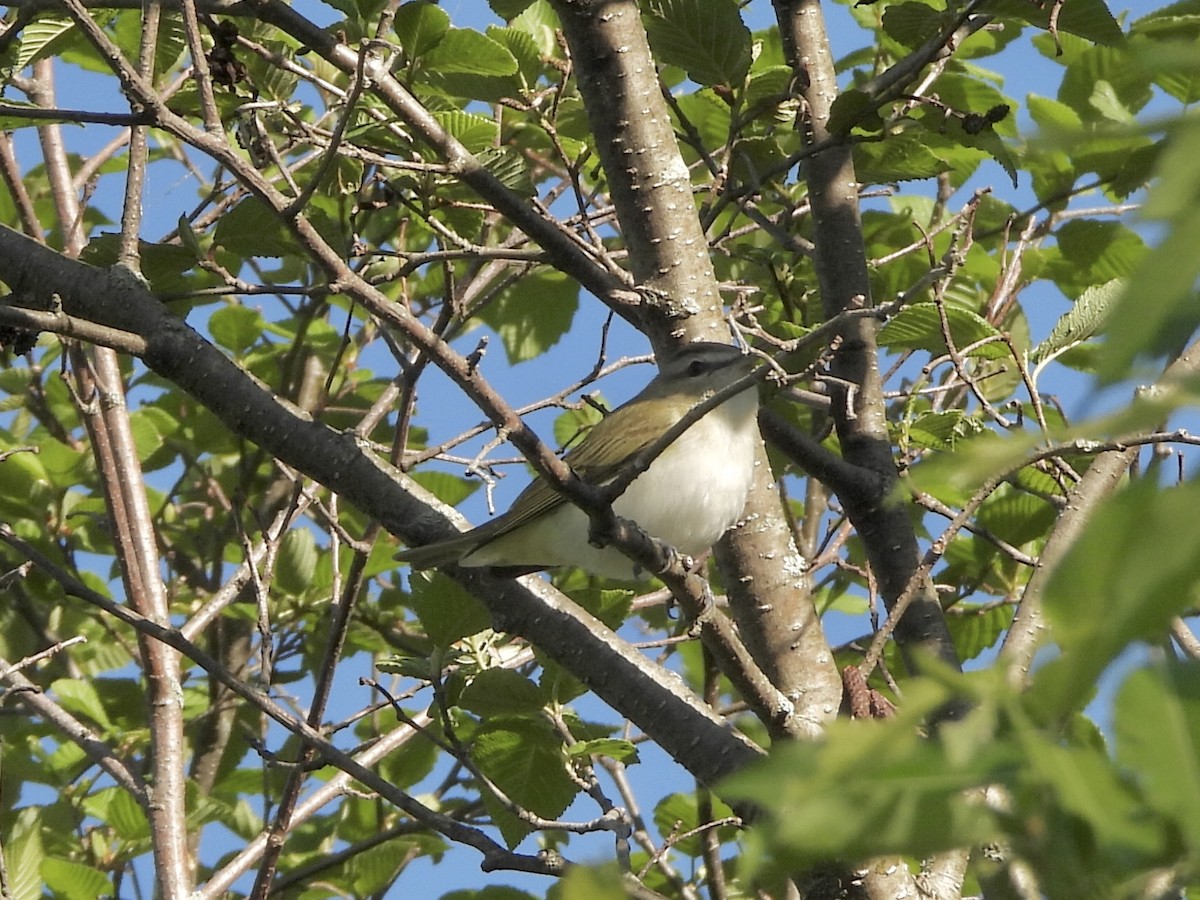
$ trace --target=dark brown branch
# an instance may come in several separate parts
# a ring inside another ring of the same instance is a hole
[[[920,562],[919,549],[908,508],[891,501],[898,476],[887,429],[886,408],[878,366],[877,323],[865,318],[846,325],[830,365],[831,412],[845,461],[876,476],[879,488],[868,496],[849,495],[841,499],[863,542],[886,604],[892,604],[907,590]],[[815,261],[826,318],[831,318],[848,309],[870,305],[870,285],[857,198],[857,181],[849,146],[832,146],[811,158],[806,170],[816,231]],[[819,0],[774,0],[786,54],[809,112],[801,132],[806,144],[821,144],[831,137],[827,124],[832,104],[839,91]],[[959,663],[932,585],[925,581],[897,626],[896,639],[907,655],[918,648],[957,668]]]
[[[84,601],[133,628],[141,635],[172,648],[194,662],[229,689],[314,747],[329,762],[356,779],[423,824],[457,842],[472,846],[484,855],[484,871],[502,868],[550,875],[561,874],[562,864],[536,857],[513,854],[494,842],[482,832],[426,807],[328,741],[324,735],[286,710],[269,697],[251,688],[227,671],[218,660],[184,638],[176,629],[158,624],[92,590],[56,566],[31,545],[19,538],[6,525],[0,525],[0,539],[14,548],[53,578],[68,595]]]
[[[147,348],[143,358],[150,368],[197,398],[232,430],[346,498],[407,541],[420,545],[452,533],[436,499],[381,461],[365,453],[353,435],[338,433],[269,393],[179,319],[172,317],[140,283],[113,270],[103,271],[65,258],[9,229],[0,227],[0,277],[17,291],[57,290],[67,313],[82,315],[123,330],[134,330],[146,336]],[[699,779],[710,785],[760,755],[681,685],[603,625],[539,579],[516,582],[478,570],[460,570],[457,578],[489,607],[497,629],[524,636],[582,680],[603,699],[634,722]],[[489,405],[474,375],[454,370],[478,403]]]

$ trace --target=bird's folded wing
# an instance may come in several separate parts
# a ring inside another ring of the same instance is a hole
[[[520,494],[509,511],[493,520],[453,538],[401,551],[395,558],[409,563],[415,569],[433,568],[456,562],[480,546],[531,521],[568,501],[540,476]],[[611,413],[595,425],[581,444],[563,459],[581,479],[593,485],[601,485],[613,475],[625,460],[648,444],[654,436],[622,408]],[[619,440],[622,446],[614,451],[614,443]],[[641,440],[643,432],[647,440]]]

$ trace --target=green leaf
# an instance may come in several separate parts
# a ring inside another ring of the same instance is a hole
[[[1090,104],[1106,119],[1124,125],[1132,125],[1135,120],[1133,113],[1125,106],[1110,83],[1102,79],[1096,82],[1089,100]]]
[[[611,738],[601,738],[583,741],[578,741],[567,748],[568,757],[574,759],[587,759],[594,755],[605,756],[626,765],[636,764],[640,761],[636,745],[630,741]]]
[[[1114,708],[1117,759],[1133,773],[1151,805],[1175,822],[1193,856],[1200,850],[1200,672],[1194,664],[1186,665],[1166,665],[1134,671],[1120,688]]]
[[[208,330],[215,342],[236,354],[241,354],[252,346],[262,337],[266,322],[258,310],[235,304],[231,304],[215,311],[210,317]]]
[[[587,432],[604,417],[603,413],[589,402],[576,409],[568,409],[554,420],[553,435],[558,447],[566,449],[579,443]],[[592,401],[604,405],[598,393],[590,396]]]
[[[962,609],[956,608],[958,614],[947,616],[947,622],[958,658],[964,662],[975,658],[995,645],[1012,623],[1015,607],[1006,605],[985,607],[976,609],[968,608]]]
[[[510,21],[529,7],[533,0],[488,0],[488,4],[495,14],[506,21]]]
[[[1094,101],[1097,85],[1104,85],[1103,92],[1109,99],[1101,104],[1134,112],[1141,110],[1153,97],[1151,74],[1142,64],[1138,56],[1126,47],[1095,46],[1088,48],[1069,64],[1058,92],[1058,99],[1075,109],[1084,120],[1097,123],[1109,121]]]
[[[249,257],[278,258],[300,258],[304,256],[294,238],[273,210],[256,197],[248,197],[219,219],[213,233],[213,240],[215,245],[226,249],[243,259]]]
[[[509,364],[537,358],[557,343],[570,328],[578,307],[579,283],[556,270],[540,269],[515,286],[506,289],[480,313],[479,317],[497,332],[504,344]]]
[[[481,672],[472,679],[463,690],[459,698],[459,705],[483,717],[506,715],[519,715],[538,712],[546,705],[547,698],[539,686],[518,672],[501,668],[491,668]]]
[[[859,182],[866,184],[888,184],[911,180],[927,179],[951,170],[952,166],[929,146],[921,136],[913,133],[902,133],[888,136],[883,140],[857,143],[854,148],[855,171]]]
[[[579,790],[567,774],[561,739],[540,719],[508,718],[500,721],[484,723],[471,745],[471,756],[484,774],[505,792],[510,799],[543,817],[554,818],[564,812]]]
[[[529,163],[523,155],[511,147],[500,147],[498,148],[485,148],[476,155],[480,163],[506,187],[524,197],[532,197],[536,192]]]
[[[275,584],[288,594],[295,596],[303,595],[312,584],[321,551],[312,532],[305,528],[294,528],[285,534],[280,550],[275,571]]]
[[[1029,3],[1024,0],[997,0],[988,10],[995,15],[1014,18],[1045,30],[1050,29],[1051,15],[1056,16],[1056,29],[1102,44],[1120,44],[1124,37],[1119,25],[1103,0],[1077,0],[1054,7]]]
[[[492,147],[498,137],[499,129],[493,120],[475,114],[454,110],[433,112],[433,115],[438,124],[459,141],[472,153],[477,153]]]
[[[469,479],[460,477],[447,472],[442,472],[427,470],[414,471],[410,476],[419,484],[437,496],[440,501],[452,506],[456,506],[479,489],[481,482],[477,479]]]
[[[136,841],[148,838],[150,834],[149,822],[142,809],[128,791],[116,786],[100,789],[92,793],[83,801],[84,809],[91,815],[111,826],[119,837],[128,841]]]
[[[1020,722],[1016,730],[1024,753],[1023,779],[1038,796],[1034,803],[1043,807],[1050,798],[1067,811],[1085,822],[1091,829],[1090,839],[1098,844],[1097,850],[1100,857],[1111,857],[1114,853],[1139,854],[1152,858],[1163,849],[1161,831],[1146,817],[1144,805],[1101,748],[1068,744],[1057,735],[1047,736]]]
[[[443,74],[461,74],[487,76],[506,76],[515,74],[518,70],[517,61],[507,48],[478,31],[454,28],[448,31],[437,45],[424,56],[423,63],[425,67]]]
[[[878,112],[878,102],[870,94],[859,90],[849,89],[842,92],[834,101],[831,107],[827,126],[832,133],[847,134],[856,126],[872,132],[880,130],[884,124]]]
[[[139,459],[145,460],[163,446],[163,437],[156,425],[157,416],[154,412],[147,414],[145,410],[140,409],[132,412],[129,417],[130,425]]]
[[[1113,279],[1103,284],[1088,288],[1075,302],[1070,310],[1060,318],[1051,332],[1033,351],[1029,357],[1036,363],[1044,362],[1089,339],[1101,331],[1107,322],[1116,303],[1126,287],[1126,282],[1120,279]]]
[[[446,647],[460,639],[483,631],[490,626],[490,617],[486,607],[453,580],[438,572],[413,573],[410,579],[411,604],[428,636],[441,647]]]
[[[732,0],[651,0],[643,6],[643,20],[654,53],[660,61],[686,70],[690,78],[698,84],[740,86],[749,70],[751,59],[751,35],[740,16],[737,4]]]
[[[1200,501],[1200,484],[1193,482],[1163,490],[1147,479],[1123,491],[1093,514],[1084,531],[1052,576],[1045,600],[1045,613],[1063,655],[1036,673],[1033,689],[1051,714],[1062,715],[1086,702],[1100,674],[1125,647],[1136,640],[1159,640],[1174,617],[1197,601],[1196,571],[1200,571],[1200,532],[1179,525],[1190,520]]]
[[[1200,325],[1200,306],[1195,301],[1196,283],[1200,273],[1200,256],[1193,251],[1200,239],[1200,182],[1195,161],[1200,153],[1200,122],[1191,117],[1170,134],[1158,166],[1159,179],[1147,198],[1144,214],[1147,218],[1158,219],[1166,226],[1160,244],[1142,258],[1130,278],[1129,288],[1115,310],[1109,329],[1109,353],[1100,370],[1105,382],[1121,379],[1135,360],[1173,354],[1183,347]]]
[[[17,812],[5,843],[4,852],[8,878],[8,891],[13,900],[41,900],[43,893],[41,867],[45,859],[41,835],[41,809],[31,806]]]
[[[617,863],[611,865],[591,866],[578,865],[570,867],[558,885],[560,890],[557,900],[627,900],[630,894]]]
[[[403,3],[397,11],[393,24],[393,28],[402,47],[409,58],[419,58],[438,45],[450,29],[450,15],[435,3],[424,0]]]
[[[410,842],[402,840],[391,840],[356,854],[346,863],[346,870],[356,897],[379,896],[394,882],[413,856],[413,848]]]
[[[994,839],[999,831],[995,814],[964,796],[967,790],[992,782],[1013,757],[1012,748],[995,741],[994,729],[986,710],[978,710],[961,722],[939,726],[940,741],[920,737],[917,724],[948,698],[944,688],[927,683],[907,683],[904,703],[893,720],[830,721],[821,743],[794,743],[774,748],[770,757],[745,769],[721,785],[722,797],[750,800],[769,812],[769,819],[757,825],[752,835],[750,856],[769,852],[778,865],[789,867],[833,859],[862,858],[889,853],[921,855]]]
[[[675,793],[666,796],[654,806],[653,820],[660,834],[676,836],[695,831],[705,823],[700,820],[696,794]],[[702,836],[697,833],[677,843],[671,843],[689,855],[699,856],[703,850]],[[712,816],[714,820],[733,816],[732,810],[718,798],[712,797]],[[738,830],[730,825],[724,825],[716,830],[722,841],[733,839]]]
[[[528,34],[542,55],[549,58],[558,57],[562,55],[556,36],[561,27],[557,14],[547,0],[535,0],[527,4],[521,13],[513,18],[505,17],[509,22],[510,27]],[[515,0],[522,3],[525,0]]]
[[[14,66],[14,71],[21,71],[38,60],[57,55],[61,45],[67,43],[73,36],[76,26],[70,17],[44,14],[36,17],[21,30],[19,48]]]
[[[40,870],[47,887],[55,892],[55,896],[69,900],[95,900],[95,898],[112,895],[113,889],[111,880],[99,870],[70,860],[50,857],[43,860]]]
[[[904,308],[879,331],[879,342],[890,349],[925,350],[939,356],[948,352],[938,307],[932,303],[917,303]],[[950,335],[959,353],[981,341],[999,336],[999,331],[975,312],[954,304],[946,304],[945,311]],[[993,340],[969,351],[966,356],[990,359],[1002,358],[1010,354],[1003,341]]]
[[[58,701],[63,708],[94,723],[104,732],[111,732],[114,726],[105,709],[93,681],[78,679],[58,679],[51,684],[51,690],[57,697]]]
[[[883,30],[888,36],[911,49],[918,47],[939,31],[943,26],[946,18],[945,11],[939,12],[923,2],[904,2],[887,8],[883,15]]]
[[[1132,229],[1118,222],[1077,219],[1066,223],[1057,232],[1057,260],[1052,253],[1046,254],[1049,262],[1044,273],[1052,278],[1068,296],[1078,295],[1089,287],[1132,276],[1148,253],[1145,243]]]

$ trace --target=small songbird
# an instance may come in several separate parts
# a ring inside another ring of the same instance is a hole
[[[757,442],[757,391],[753,383],[704,414],[661,452],[613,503],[614,512],[689,557],[705,552],[732,525],[744,508],[753,477]],[[418,570],[453,564],[470,567],[502,567],[527,571],[570,565],[604,577],[631,579],[641,575],[635,563],[615,548],[590,545],[588,516],[539,477],[518,496],[511,509],[496,519],[453,538],[405,550],[396,556]],[[582,480],[601,487],[613,478],[626,461],[655,442],[692,409],[717,392],[750,372],[756,361],[734,346],[700,341],[682,347],[638,395],[603,418],[563,459]]]

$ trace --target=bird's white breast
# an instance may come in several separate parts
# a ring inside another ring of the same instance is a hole
[[[616,514],[637,523],[643,530],[690,556],[702,554],[732,525],[743,510],[753,477],[758,430],[756,424],[757,398],[754,389],[735,396],[704,416],[667,447],[613,504]],[[586,514],[572,504],[564,503],[537,519],[478,548],[462,560],[465,565],[496,565],[577,566],[600,576],[628,579],[640,574],[634,563],[614,548],[597,548],[588,543],[589,524]]]

